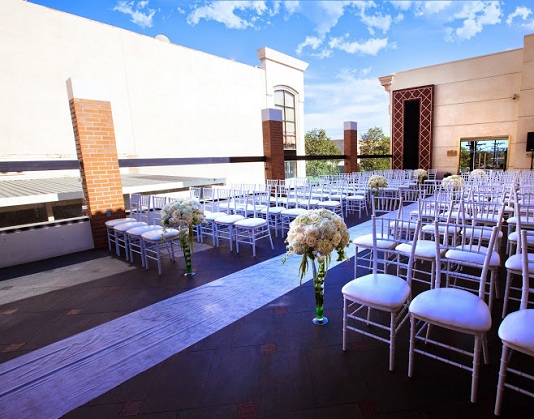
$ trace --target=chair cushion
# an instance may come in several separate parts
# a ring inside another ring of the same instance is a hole
[[[156,230],[152,230],[144,233],[140,236],[145,240],[150,241],[161,241],[161,240],[165,241],[174,239],[179,236],[180,233],[179,230],[172,228],[165,228],[167,229]]]
[[[136,219],[132,218],[122,218],[118,219],[113,219],[105,222],[106,227],[113,227],[119,224],[127,222],[133,222],[137,221]]]
[[[530,245],[534,245],[534,231],[530,230],[526,230],[527,234],[527,244]],[[514,242],[517,243],[518,239],[519,236],[518,231],[512,231],[508,236],[508,241]]]
[[[422,292],[414,298],[409,307],[409,312],[416,317],[423,320],[447,328],[469,332],[487,332],[491,327],[491,314],[488,305],[476,295],[468,291],[455,288],[437,288]]]
[[[382,249],[393,249],[397,244],[393,236],[388,235],[379,233],[377,236],[377,248]],[[373,234],[367,234],[354,238],[353,242],[357,247],[372,248],[373,246]]]
[[[456,248],[450,249],[445,253],[445,258],[460,262],[471,263],[482,265],[487,251],[486,247],[481,246],[479,252],[472,252],[465,250],[461,250],[460,245]],[[500,256],[497,252],[493,251],[490,260],[490,267],[496,267],[500,266]]]
[[[498,334],[501,339],[507,346],[529,354],[534,356],[534,327],[531,326],[534,324],[534,309],[525,309],[523,310],[516,311],[507,315],[499,327]]]
[[[328,208],[337,207],[341,206],[341,202],[337,201],[322,201],[317,205],[320,207],[324,207]]]
[[[143,222],[134,221],[132,222],[121,223],[115,226],[114,225],[114,230],[120,232],[125,232],[130,229],[133,228],[143,226],[147,226],[147,223]]]
[[[517,271],[522,274],[522,254],[512,254],[505,262],[505,268],[509,270]],[[534,253],[528,253],[528,269],[530,274],[534,274]]]
[[[410,288],[405,280],[393,275],[379,273],[364,275],[349,282],[343,286],[342,291],[343,295],[348,299],[364,305],[370,306],[388,311],[395,311],[401,307],[407,300],[410,294]]]
[[[306,209],[302,208],[293,208],[291,209],[287,209],[281,212],[281,215],[285,216],[296,217],[306,211]]]
[[[145,225],[147,226],[143,226],[135,227],[126,231],[127,236],[141,236],[143,233],[154,230],[161,230],[164,228],[163,227],[156,225]]]
[[[242,220],[245,218],[243,215],[235,214],[229,214],[231,215],[226,215],[219,217],[218,217],[214,220],[216,224],[233,224],[237,221]]]
[[[228,215],[227,213],[223,212],[205,212],[205,220],[208,221],[213,221],[218,218],[224,216]]]
[[[434,241],[426,240],[418,240],[414,254],[416,258],[421,258],[429,260],[436,260],[436,244]],[[407,254],[410,254],[412,247],[412,243],[400,243],[396,248],[397,251]],[[446,249],[442,249],[442,253],[444,253]]]
[[[256,228],[260,226],[268,224],[266,220],[262,218],[245,218],[245,219],[234,222],[234,226],[238,227],[251,228]]]
[[[268,212],[271,214],[279,214],[283,212],[287,208],[279,206],[275,206],[273,207],[269,207],[269,208]],[[262,209],[261,212],[263,214],[267,213],[267,209]]]

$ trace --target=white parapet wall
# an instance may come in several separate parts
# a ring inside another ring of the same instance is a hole
[[[4,234],[0,234],[0,268],[12,266],[46,259],[95,248],[94,247],[90,224],[89,220],[64,224],[52,224],[48,226],[41,226],[18,231],[12,231]]]

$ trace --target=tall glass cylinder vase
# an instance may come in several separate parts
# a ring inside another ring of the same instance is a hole
[[[192,230],[190,226],[189,228],[180,235],[180,243],[183,251],[186,269],[184,276],[188,276],[190,277],[195,275],[195,273],[192,269],[192,248],[191,250],[192,242]]]
[[[317,325],[323,325],[328,323],[328,319],[324,315],[324,284],[326,268],[326,262],[323,260],[318,263],[318,269],[317,269],[315,260],[312,260],[313,278],[314,289],[316,308],[316,317],[312,320]]]

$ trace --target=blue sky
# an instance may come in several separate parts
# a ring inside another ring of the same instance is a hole
[[[389,136],[388,96],[378,81],[378,77],[406,70],[523,47],[523,36],[534,32],[534,6],[530,0],[486,1],[205,1],[156,0],[29,0],[32,2],[153,37],[163,33],[174,43],[254,66],[260,64],[255,50],[266,46],[310,63],[305,75],[305,131],[322,127],[333,140],[343,138],[343,121],[357,121],[360,134],[375,126],[382,128]]]

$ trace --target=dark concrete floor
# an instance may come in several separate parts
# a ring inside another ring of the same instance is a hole
[[[210,336],[67,414],[69,418],[108,418],[126,416],[149,418],[451,418],[487,418],[493,416],[501,344],[496,332],[500,321],[500,301],[494,306],[494,325],[489,335],[490,365],[481,366],[478,403],[469,402],[470,373],[416,354],[415,377],[407,378],[408,324],[401,330],[397,344],[396,371],[388,372],[388,345],[360,335],[350,333],[348,351],[342,352],[342,302],[341,287],[353,278],[353,264],[347,261],[331,269],[326,280],[325,314],[331,322],[324,326],[313,325],[314,305],[312,285],[308,282]],[[6,361],[193,288],[273,257],[281,257],[286,249],[282,240],[278,238],[273,252],[265,241],[260,244],[257,257],[253,258],[248,247],[239,254],[230,253],[227,245],[198,252],[193,256],[197,275],[192,279],[183,277],[183,261],[164,262],[162,277],[158,276],[156,269],[143,270],[139,263],[129,264],[104,250],[96,250],[0,270],[0,286],[1,293],[3,283],[13,287],[22,286],[27,278],[36,276],[46,278],[68,275],[73,279],[71,285],[42,294],[20,299],[0,306],[0,362]],[[534,399],[506,389],[502,418],[534,418]],[[514,361],[530,366],[534,365],[533,359],[519,356]],[[350,226],[361,221],[350,216],[346,223]],[[189,317],[196,313],[182,313]]]

